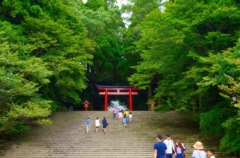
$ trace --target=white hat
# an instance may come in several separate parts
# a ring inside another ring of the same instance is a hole
[[[203,145],[202,142],[198,141],[193,145],[194,148],[199,150],[203,149]]]

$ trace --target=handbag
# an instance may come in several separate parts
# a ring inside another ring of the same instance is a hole
[[[172,150],[172,154],[175,154],[175,151],[173,147]],[[175,146],[172,144],[174,144],[172,140],[171,139],[172,147]]]

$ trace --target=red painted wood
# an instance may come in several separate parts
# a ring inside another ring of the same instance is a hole
[[[132,89],[129,89],[129,106],[131,112],[132,110]]]
[[[128,92],[129,89],[134,90],[138,90],[138,88],[98,88],[98,90],[127,90]]]
[[[105,90],[105,94],[104,107],[104,111],[107,111],[108,103],[108,90]]]
[[[104,110],[107,111],[108,105],[108,95],[128,95],[129,97],[129,108],[131,112],[133,107],[132,102],[132,95],[138,95],[138,92],[135,92],[139,89],[137,88],[120,88],[104,87],[98,87],[99,93],[99,95],[103,95],[105,96],[104,101]]]
[[[129,92],[119,92],[121,93],[115,92],[108,92],[108,95],[129,95]],[[138,95],[138,92],[131,92],[133,96],[134,95]],[[99,95],[105,95],[105,92],[99,92]]]

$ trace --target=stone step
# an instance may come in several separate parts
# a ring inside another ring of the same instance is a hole
[[[148,158],[153,157],[153,142],[154,144],[156,134],[162,133],[164,135],[170,131],[173,135],[173,139],[182,139],[187,149],[186,152],[186,158],[190,158],[193,150],[192,145],[201,138],[198,129],[186,128],[183,123],[181,126],[178,121],[174,120],[169,121],[169,117],[175,116],[177,113],[159,114],[154,112],[144,111],[133,111],[133,123],[127,125],[126,130],[121,122],[117,120],[113,120],[111,112],[98,112],[90,111],[88,112],[57,112],[52,115],[53,125],[44,128],[38,127],[33,128],[18,141],[20,142],[11,142],[13,144],[9,150],[5,151],[1,157],[6,158],[83,158]],[[103,134],[101,126],[99,133],[95,133],[94,120],[97,117],[102,118],[106,116],[109,123],[108,129],[106,134]],[[90,133],[86,133],[85,128],[85,120],[88,116],[92,120],[91,131]],[[212,146],[210,147],[216,149],[216,153],[223,158],[227,158],[227,156],[217,150],[217,146]],[[181,116],[179,115],[177,120],[181,120]],[[179,134],[179,131],[183,131],[183,134]],[[192,137],[187,137],[190,133]],[[211,148],[206,145],[205,148]],[[165,124],[170,124],[167,126],[163,125]]]

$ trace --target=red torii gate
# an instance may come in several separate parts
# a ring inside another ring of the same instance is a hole
[[[103,95],[105,96],[104,101],[104,111],[107,111],[108,103],[108,95],[128,95],[129,97],[129,108],[131,112],[132,110],[132,95],[138,95],[138,88],[136,88],[128,86],[110,86],[96,85],[98,89],[99,93],[99,95]]]

